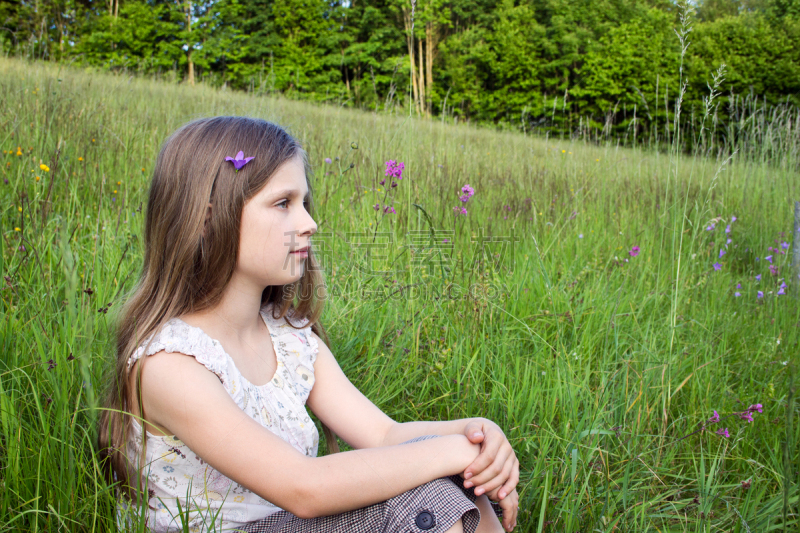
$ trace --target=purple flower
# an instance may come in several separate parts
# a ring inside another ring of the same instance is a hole
[[[719,271],[722,269],[722,265],[720,263],[716,262],[713,265],[715,271]]]
[[[373,206],[376,211],[379,210],[380,206],[380,204],[376,204]]]
[[[26,249],[24,245],[20,245],[18,248],[19,251],[24,252],[26,251]]]
[[[761,274],[759,274],[755,276],[755,280],[758,281],[762,280],[761,279]]]
[[[730,225],[727,225],[726,230],[725,228],[725,233],[728,234],[730,233]]]
[[[706,231],[711,231],[715,228],[715,224],[713,223],[710,224],[710,225],[706,227]]]
[[[449,239],[445,238],[443,241],[443,243],[445,243],[449,242]]]
[[[399,163],[393,160],[385,161],[386,168],[385,172],[385,176],[391,176],[401,180],[403,171],[405,166],[404,163],[400,162]]]
[[[734,293],[735,298],[736,297],[740,297],[741,295],[741,293],[737,291],[737,292]]]
[[[731,243],[732,241],[732,239],[728,238],[726,241],[726,245]]]
[[[757,291],[757,298],[762,299],[764,295],[763,291],[759,291],[761,290]]]
[[[728,430],[728,428],[723,428],[725,429],[720,429],[715,432],[718,435],[725,438],[729,438],[730,436]]]
[[[773,276],[777,276],[778,272],[778,269],[776,265],[771,265],[773,264],[769,265],[769,269],[771,273]]]
[[[239,151],[235,158],[227,157],[224,160],[232,162],[234,166],[236,171],[240,170],[244,166],[250,161],[255,158],[254,156],[245,158],[243,151]]]
[[[324,160],[325,163],[327,164],[331,164],[332,162],[331,158],[327,157]]]
[[[719,254],[719,258],[721,258],[727,253],[724,250],[720,249]]]
[[[396,213],[393,207],[389,206],[385,206],[384,210],[384,214],[391,213]]]
[[[766,256],[765,259],[766,260],[771,263],[772,263],[772,257],[774,256],[770,255],[768,256]]]
[[[737,219],[737,217],[736,216],[732,216],[731,223],[735,222]]]
[[[720,418],[718,413],[715,409],[713,412],[714,413],[712,417],[708,419],[707,423],[713,424],[719,422]]]
[[[757,411],[760,413],[764,412],[763,411],[762,407],[763,408],[762,404],[753,404],[755,405],[751,405],[748,409],[748,411],[753,412]]]
[[[582,239],[583,238],[583,234],[579,234],[579,239]]]
[[[741,283],[738,283],[736,287],[737,289],[741,289],[742,287],[741,288]]]
[[[785,295],[785,287],[780,287],[776,294],[779,295]]]
[[[781,248],[784,249],[788,249],[790,245],[789,244],[788,242],[782,242],[781,244]]]
[[[746,421],[749,422],[753,422],[753,418],[751,413],[749,410],[741,413],[737,413],[737,414],[741,419]]]
[[[638,245],[637,246],[633,246],[629,253],[630,256],[635,257],[639,255],[640,249]]]

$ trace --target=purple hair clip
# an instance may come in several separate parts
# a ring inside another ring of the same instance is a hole
[[[249,157],[245,158],[243,151],[239,151],[235,158],[228,157],[224,160],[232,162],[237,172],[246,164],[255,157]]]

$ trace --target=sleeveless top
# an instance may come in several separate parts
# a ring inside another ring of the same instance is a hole
[[[272,305],[268,304],[260,313],[269,330],[277,360],[277,369],[271,381],[261,386],[256,386],[245,379],[217,340],[211,338],[202,329],[188,325],[176,317],[168,321],[161,330],[144,341],[128,361],[128,369],[140,358],[163,350],[192,356],[218,377],[227,391],[239,407],[260,424],[309,457],[317,457],[319,434],[304,406],[315,380],[313,367],[318,351],[318,342],[311,336],[307,318],[292,324],[304,327],[299,330],[287,324],[285,318],[272,319]],[[148,509],[143,512],[139,507],[119,499],[117,506],[117,523],[123,531],[122,523],[136,524],[144,513],[149,530],[155,532],[183,531],[182,520],[187,523],[189,532],[229,531],[283,510],[228,478],[207,464],[175,436],[161,436],[146,432],[146,458],[143,468],[139,464],[142,427],[134,417],[133,428],[126,449],[128,460],[137,467],[143,489],[148,492]],[[135,487],[135,476],[130,483]]]

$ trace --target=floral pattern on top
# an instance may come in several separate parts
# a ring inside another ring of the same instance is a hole
[[[269,330],[277,361],[277,368],[272,380],[261,386],[254,385],[244,378],[219,342],[206,334],[202,329],[191,326],[176,317],[168,321],[161,330],[144,341],[128,361],[128,369],[140,358],[164,351],[192,356],[218,377],[225,389],[241,409],[257,422],[309,457],[317,457],[319,434],[304,405],[314,384],[314,365],[318,352],[318,342],[311,336],[307,318],[299,322],[299,330],[289,325],[285,318],[273,319],[271,303],[260,312]],[[137,468],[143,486],[149,493],[148,508],[145,513],[149,530],[153,532],[183,532],[182,520],[179,515],[178,502],[190,532],[229,531],[283,510],[228,478],[207,464],[175,436],[159,436],[146,431],[144,468]],[[142,425],[133,418],[133,431],[127,443],[127,455],[132,464],[137,464],[141,453]],[[142,512],[139,508],[118,499],[117,512],[118,525],[137,523]]]

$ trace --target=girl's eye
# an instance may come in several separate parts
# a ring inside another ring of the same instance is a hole
[[[289,200],[285,199],[278,204],[276,205],[279,206],[284,206],[288,205],[288,201]]]

